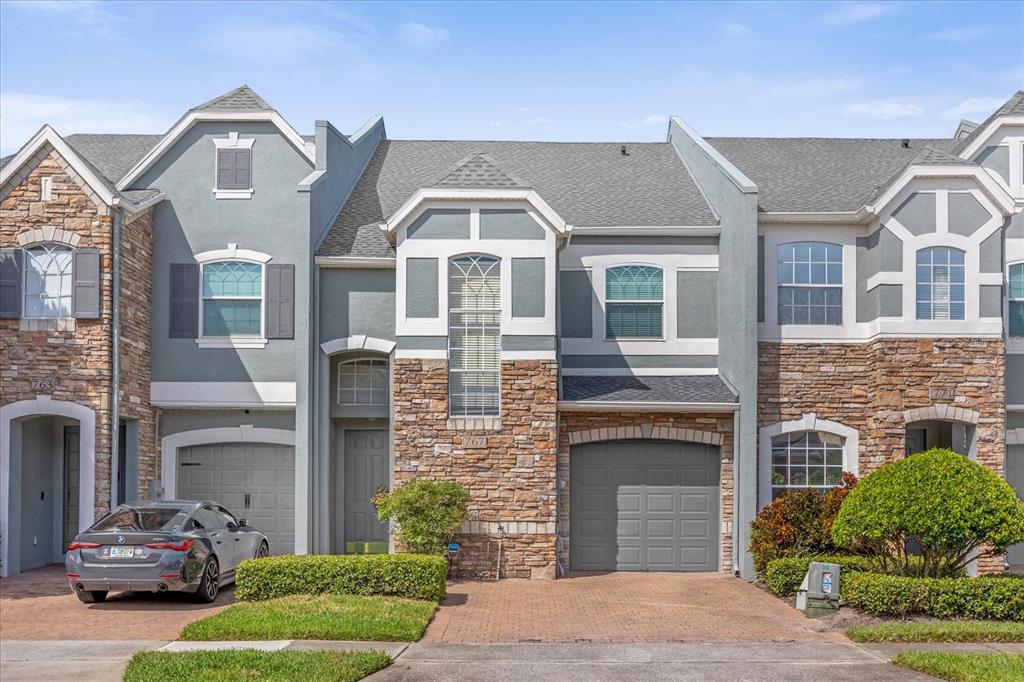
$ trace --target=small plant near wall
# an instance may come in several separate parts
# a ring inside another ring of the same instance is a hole
[[[412,479],[394,490],[380,492],[373,498],[380,520],[391,520],[395,525],[397,534],[407,551],[414,553],[439,555],[443,554],[460,526],[467,519],[469,495],[464,487],[455,482],[424,479]]]
[[[1024,506],[1008,483],[991,470],[949,450],[933,449],[883,466],[863,479],[846,497],[832,526],[832,540],[839,546],[867,556],[875,571],[904,576],[940,578],[959,574],[975,555],[1000,554],[1009,546],[1024,541]],[[920,548],[917,556],[907,552],[908,542]]]
[[[786,557],[804,557],[825,554],[834,554],[837,550],[831,538],[832,523],[844,499],[858,479],[852,474],[844,474],[842,485],[826,491],[814,489],[789,491],[774,500],[762,509],[751,525],[751,551],[758,574],[763,577],[770,561]]]

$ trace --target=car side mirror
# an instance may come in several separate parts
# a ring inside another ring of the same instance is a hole
[[[228,522],[226,526],[229,531],[234,531],[238,530],[239,526],[234,523],[230,522]]]
[[[243,527],[247,526],[247,521],[245,518],[241,518],[240,520],[239,518],[239,527]]]

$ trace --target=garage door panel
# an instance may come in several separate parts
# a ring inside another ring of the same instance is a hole
[[[574,570],[605,570],[712,571],[718,568],[719,458],[718,449],[705,445],[657,441],[615,441],[573,447],[570,458],[570,568]]]

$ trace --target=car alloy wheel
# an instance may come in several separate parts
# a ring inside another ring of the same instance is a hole
[[[206,579],[205,583],[206,595],[211,603],[216,597],[219,589],[218,580],[218,569],[216,561],[211,560],[207,563],[206,570]]]
[[[266,558],[269,554],[269,549],[267,543],[261,543],[257,551],[255,558],[259,559],[262,558]]]

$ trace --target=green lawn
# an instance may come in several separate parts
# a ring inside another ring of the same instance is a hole
[[[993,653],[954,653],[909,651],[900,653],[891,661],[896,665],[954,682],[1019,682],[1024,679],[1024,655]]]
[[[187,625],[180,634],[180,639],[189,641],[310,639],[380,641],[416,641],[421,637],[437,606],[435,602],[394,597],[342,595],[292,596],[257,602],[240,602],[219,613]]]
[[[858,642],[1024,642],[1024,623],[1001,621],[973,621],[915,622],[887,623],[879,625],[850,627],[846,631],[847,637]]]
[[[391,658],[383,652],[361,652],[287,651],[265,652],[250,650],[229,650],[225,651],[164,652],[147,651],[135,654],[124,675],[123,682],[231,682],[249,680],[268,682],[302,680],[306,682],[354,682],[390,664]]]

